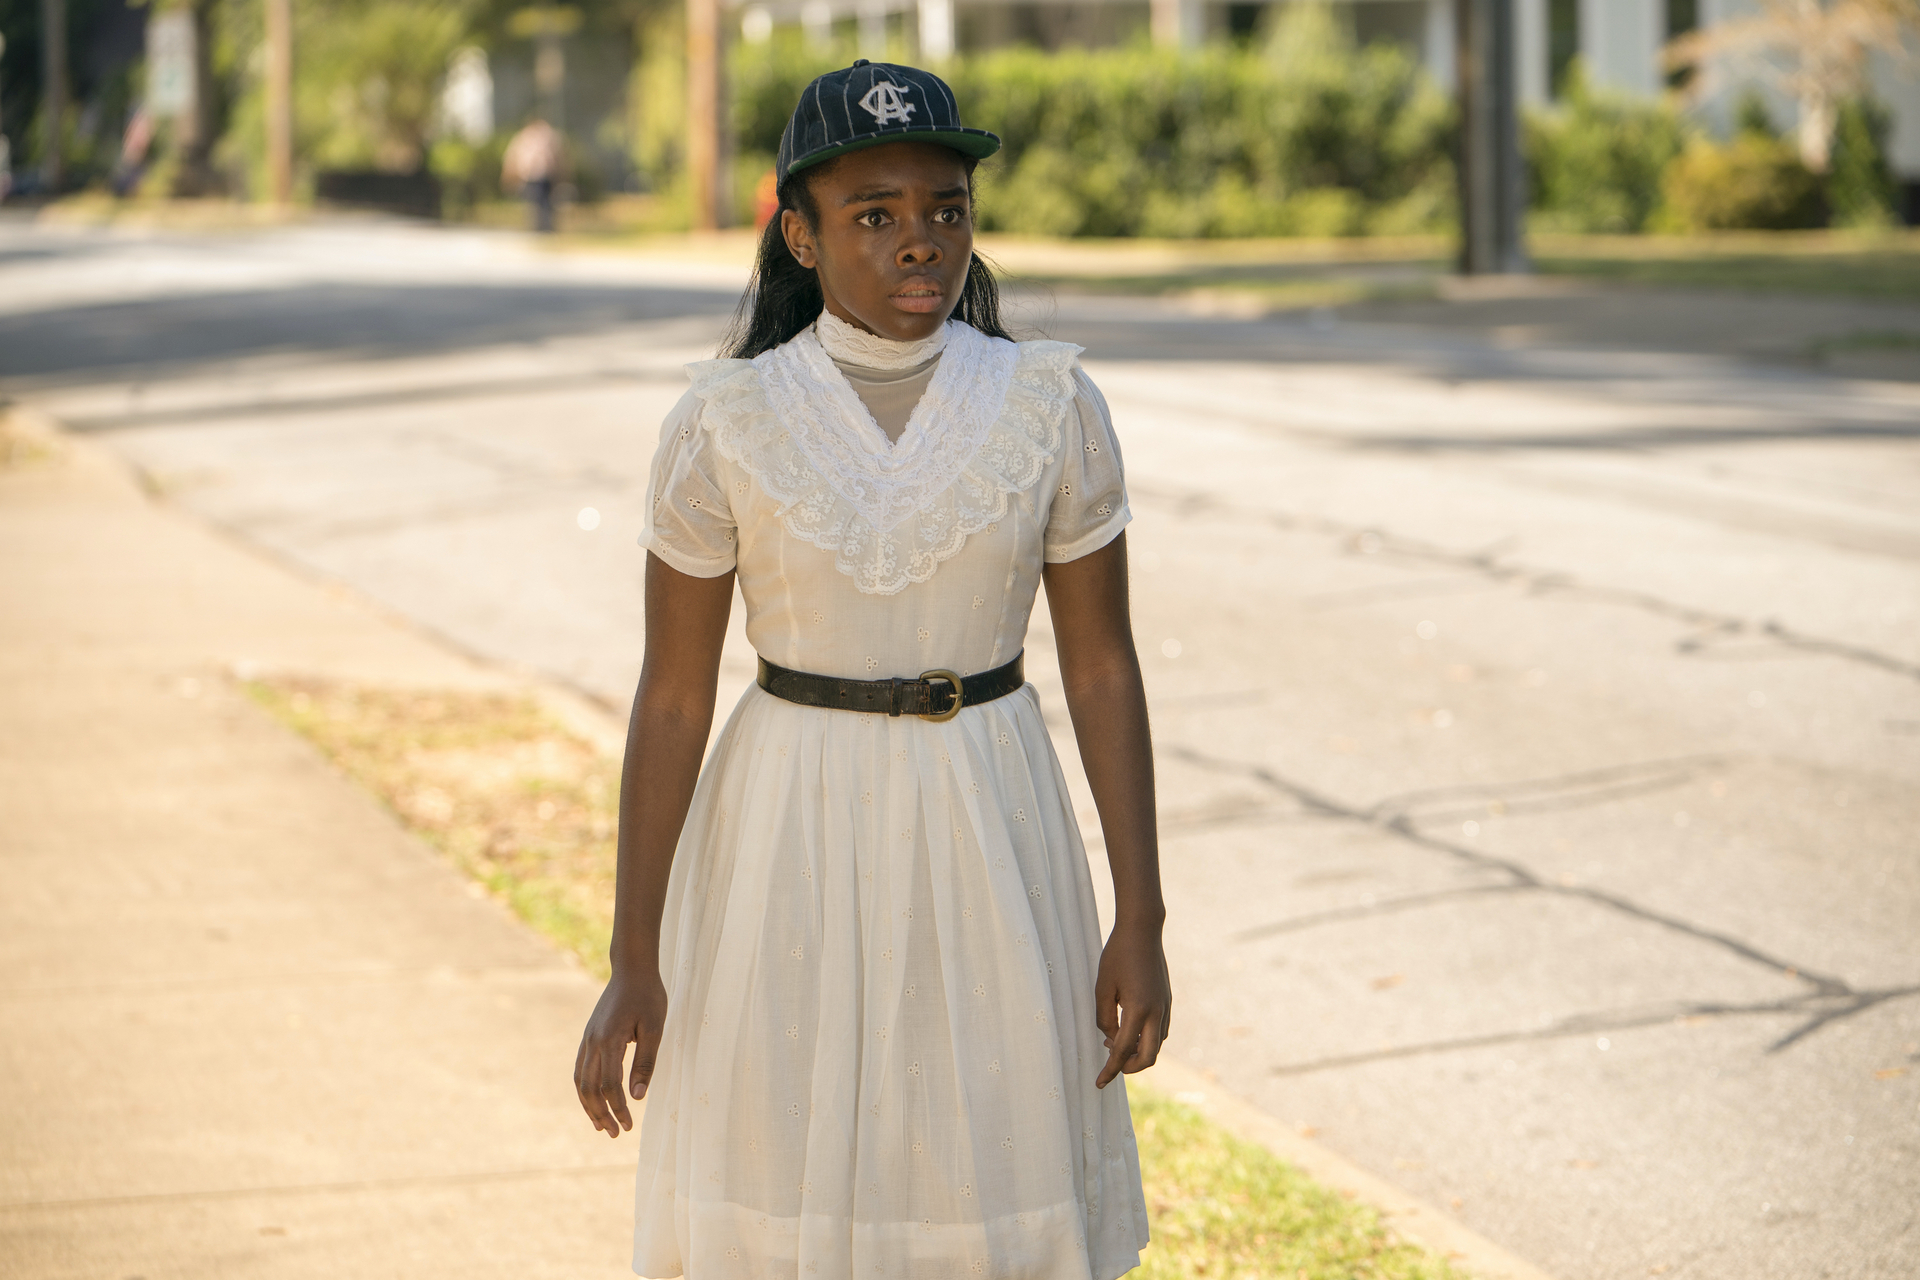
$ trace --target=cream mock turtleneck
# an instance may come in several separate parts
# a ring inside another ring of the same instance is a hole
[[[951,321],[929,338],[916,342],[899,342],[860,330],[823,310],[814,330],[824,350],[843,374],[887,439],[897,442],[931,381],[950,336]]]
[[[817,337],[828,354],[837,362],[878,370],[903,370],[916,367],[938,356],[948,344],[950,321],[928,338],[915,342],[902,342],[885,338],[857,328],[841,320],[828,311],[823,310],[815,326]]]

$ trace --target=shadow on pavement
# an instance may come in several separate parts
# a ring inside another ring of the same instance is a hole
[[[94,304],[0,316],[0,378],[30,378],[40,385],[66,385],[112,374],[177,375],[196,365],[282,353],[346,355],[369,359],[435,354],[482,346],[576,335],[632,323],[700,317],[722,318],[731,313],[737,296],[725,291],[654,287],[492,286],[314,284],[291,287]]]

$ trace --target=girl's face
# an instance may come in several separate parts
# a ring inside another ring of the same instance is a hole
[[[962,158],[952,149],[929,143],[899,141],[849,153],[811,177],[810,188],[820,220],[816,230],[794,209],[782,213],[782,232],[800,265],[816,271],[827,309],[840,319],[874,334],[899,341],[918,341],[936,333],[958,304],[971,259],[973,231],[968,175]]]

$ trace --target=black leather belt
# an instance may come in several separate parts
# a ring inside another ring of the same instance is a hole
[[[986,672],[964,677],[942,668],[925,672],[917,679],[857,680],[794,671],[759,658],[758,685],[770,694],[801,705],[887,714],[891,716],[914,715],[936,722],[950,721],[964,708],[995,700],[1024,687],[1024,652],[1006,664]]]

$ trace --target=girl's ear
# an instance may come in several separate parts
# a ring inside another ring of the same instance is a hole
[[[781,214],[781,230],[790,252],[802,267],[811,270],[817,268],[817,248],[812,231],[807,225],[805,218],[797,211],[792,209],[782,209]]]

